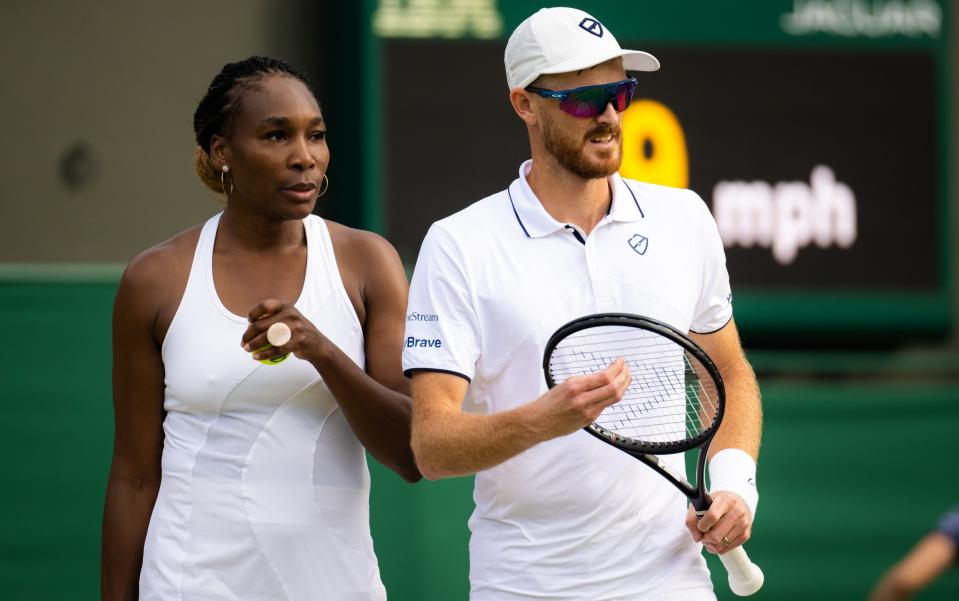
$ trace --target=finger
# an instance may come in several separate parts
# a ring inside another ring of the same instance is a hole
[[[752,514],[746,502],[737,494],[728,491],[720,490],[712,494],[713,504],[720,503],[727,508],[725,514],[733,514],[737,516],[741,515],[745,524],[751,524],[752,520]]]
[[[573,406],[578,408],[585,420],[584,424],[595,420],[603,409],[619,400],[631,377],[624,361],[620,358],[615,361],[608,367],[592,374],[570,378],[564,384]]]
[[[252,359],[259,361],[268,360],[284,356],[288,354],[287,352],[280,348],[267,345],[267,346],[259,348],[252,353]]]
[[[721,553],[728,549],[745,543],[750,534],[750,525],[746,510],[733,504],[720,517],[717,522],[710,527],[703,537],[703,543],[709,547],[713,552]],[[702,531],[702,525],[698,528]],[[703,520],[707,519],[704,514]]]
[[[272,320],[265,319],[250,324],[250,328],[256,328],[260,333],[246,343],[244,347],[251,354],[252,358],[258,361],[264,361],[288,356],[291,352],[287,346],[292,340],[290,327],[281,321],[274,321],[269,327],[265,327],[265,323]],[[278,338],[281,333],[282,337]]]
[[[601,410],[620,401],[624,395],[632,380],[632,378],[627,367],[616,375],[614,380],[608,385],[596,390],[603,395],[595,397],[591,402]]]
[[[290,330],[293,324],[297,322],[299,315],[295,308],[290,307],[289,303],[270,299],[260,303],[250,311],[250,320],[247,328],[241,340],[241,344],[245,349],[248,345],[252,348],[259,348],[267,343],[256,346],[254,339],[262,334],[278,323],[283,322]],[[256,319],[251,318],[261,310],[271,310],[271,313],[262,314]],[[286,342],[281,345],[272,346],[284,346]]]
[[[241,344],[247,352],[266,346],[282,346],[290,342],[288,337],[283,345],[273,344],[269,339],[269,331],[278,325],[285,326],[288,333],[292,336],[290,325],[294,320],[289,315],[280,313],[265,317],[255,321],[249,322],[246,330],[241,340]]]
[[[267,345],[266,332],[271,324],[270,320],[263,319],[250,322],[241,339],[241,344],[247,351]]]
[[[579,393],[575,399],[575,403],[587,410],[594,417],[607,407],[619,401],[622,396],[615,382],[610,382],[601,387],[588,390]]]
[[[708,533],[704,537],[709,543],[717,548],[722,552],[743,544],[750,539],[751,531],[751,527],[746,520],[739,518],[734,518],[733,513],[727,513],[719,523]]]
[[[685,521],[685,524],[691,535],[694,541],[698,542],[702,540],[703,535],[699,530],[697,525],[698,521],[698,517],[695,512],[695,510],[689,505]]]
[[[725,508],[721,502],[714,502],[709,508],[699,519],[697,526],[700,531],[704,533],[710,532],[718,523],[725,513]]]
[[[604,371],[605,371],[614,377],[616,377],[623,373],[629,373],[629,368],[623,357],[618,357],[615,361],[608,366]]]
[[[751,526],[747,526],[744,530],[738,531],[734,530],[734,534],[727,535],[730,541],[728,548],[732,548],[743,545],[751,538]]]
[[[703,518],[708,520],[705,525],[714,528],[719,524],[725,525],[721,530],[727,530],[731,528],[743,530],[751,524],[751,513],[743,500],[737,495],[718,493],[713,498],[713,502]]]
[[[260,349],[271,347],[265,333],[266,328],[258,326],[254,327],[256,324],[251,324],[244,336],[241,343],[244,349],[248,352],[253,352]]]
[[[621,399],[632,382],[632,375],[630,370],[624,361],[624,368],[616,381],[617,394],[617,398]]]
[[[728,531],[724,534],[715,538],[711,536],[715,533],[710,533],[709,538],[705,537],[702,542],[709,551],[716,554],[723,554],[734,548],[743,544],[748,540],[748,535],[743,531],[738,532],[734,529]]]
[[[254,322],[279,312],[288,304],[286,302],[276,299],[266,299],[253,307],[248,313],[248,317],[249,321]]]
[[[738,520],[743,517],[748,511],[745,506],[745,504],[738,495],[734,495],[726,494],[725,491],[718,491],[712,498],[711,504],[707,511],[700,518],[699,526],[701,531],[706,532],[715,527],[721,520],[728,519],[731,521]]]
[[[623,367],[625,363],[621,357],[603,369],[586,375],[570,377],[567,381],[573,383],[582,390],[590,390],[602,387],[613,381]]]
[[[576,377],[577,394],[587,393],[595,391],[603,393],[599,396],[591,396],[592,402],[600,402],[608,397],[615,395],[615,391],[620,388],[625,389],[623,385],[630,377],[628,368],[622,358],[618,358],[606,368],[595,373]]]

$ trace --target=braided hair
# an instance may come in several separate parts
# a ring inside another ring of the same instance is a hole
[[[273,58],[261,56],[252,56],[244,60],[226,64],[214,79],[195,110],[193,122],[197,145],[195,153],[195,168],[202,182],[213,191],[220,193],[224,192],[219,173],[213,168],[210,156],[210,146],[213,135],[225,135],[229,133],[234,117],[238,113],[244,93],[256,86],[257,82],[265,76],[272,74],[280,74],[292,77],[302,82],[313,92],[305,75],[287,62]]]

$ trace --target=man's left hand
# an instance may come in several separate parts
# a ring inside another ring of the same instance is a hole
[[[753,517],[744,500],[737,494],[727,491],[718,491],[711,495],[713,502],[709,509],[702,517],[698,518],[692,505],[689,506],[685,523],[695,541],[701,542],[710,553],[721,554],[735,547],[742,545],[750,538]]]

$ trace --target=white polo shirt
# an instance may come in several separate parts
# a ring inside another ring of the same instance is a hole
[[[546,392],[541,360],[547,340],[559,326],[577,317],[598,312],[629,312],[663,321],[682,331],[706,333],[720,329],[731,319],[730,291],[722,244],[708,208],[695,193],[611,176],[612,208],[586,238],[576,227],[556,221],[547,213],[525,180],[532,162],[526,161],[510,187],[432,225],[421,247],[411,285],[403,361],[404,369],[449,372],[470,380],[463,410],[494,414],[529,402]],[[580,431],[538,445],[497,466],[476,474],[470,548],[471,600],[476,601],[566,600],[615,601],[656,598],[666,584],[712,590],[700,549],[684,527],[687,499],[655,472],[634,459]],[[682,454],[665,457],[675,468],[684,470]]]

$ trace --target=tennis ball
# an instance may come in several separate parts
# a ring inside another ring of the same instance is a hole
[[[254,353],[285,345],[291,340],[291,330],[284,322],[277,322],[270,326],[267,332],[267,337],[269,344],[254,351]],[[291,355],[288,353],[281,356],[259,360],[262,363],[266,365],[274,365],[283,362]]]
[[[286,360],[290,355],[289,353],[268,359],[262,359],[258,361],[265,365],[275,365],[282,362]],[[267,350],[273,348],[273,345],[267,345],[255,350],[253,353]]]

